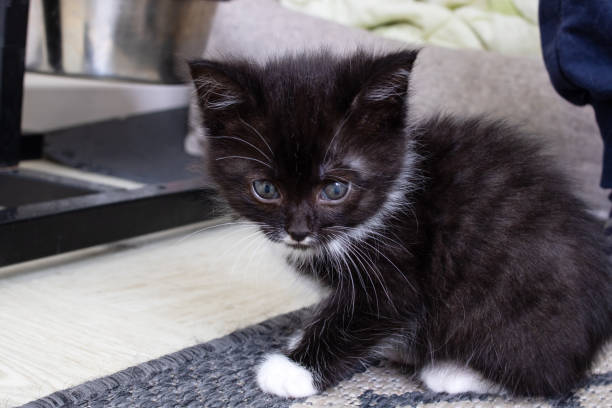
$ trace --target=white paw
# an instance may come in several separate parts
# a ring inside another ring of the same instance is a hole
[[[451,394],[470,392],[479,393],[497,393],[501,391],[500,387],[483,378],[479,373],[467,367],[450,362],[438,362],[425,366],[421,371],[420,378],[425,385],[434,392],[443,392]]]
[[[265,392],[277,395],[283,397],[297,398],[310,396],[317,393],[313,380],[312,374],[308,370],[294,362],[282,354],[269,354],[261,365],[257,368],[257,382],[260,388]]]

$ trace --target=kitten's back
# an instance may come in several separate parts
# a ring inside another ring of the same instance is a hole
[[[433,346],[422,354],[442,359],[458,360],[485,374],[491,380],[521,394],[554,394],[572,387],[589,367],[594,355],[612,332],[612,309],[610,268],[602,247],[601,225],[588,214],[584,205],[571,192],[571,185],[548,157],[544,157],[539,146],[503,123],[477,119],[462,120],[445,117],[436,117],[417,125],[416,137],[426,179],[420,202],[419,214],[427,247],[423,252],[428,266],[424,283],[431,311],[435,314],[426,331]]]

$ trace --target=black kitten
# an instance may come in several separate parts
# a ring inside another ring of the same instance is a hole
[[[262,66],[241,59],[227,62],[198,61],[191,64],[208,135],[209,169],[233,210],[258,224],[270,240],[290,249],[290,261],[302,272],[316,277],[330,287],[332,293],[320,304],[314,317],[291,341],[285,353],[270,355],[258,369],[258,381],[262,390],[283,396],[298,397],[314,394],[349,376],[380,352],[416,366],[424,383],[435,392],[496,392],[504,390],[521,395],[555,395],[569,391],[581,379],[612,330],[612,284],[608,265],[601,246],[600,225],[587,214],[585,207],[572,193],[564,177],[540,154],[538,148],[505,125],[484,120],[437,117],[417,123],[406,123],[408,76],[418,53],[406,50],[378,57],[363,52],[347,57],[335,57],[325,53],[278,58]]]

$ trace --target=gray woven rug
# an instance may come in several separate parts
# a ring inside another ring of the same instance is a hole
[[[150,361],[109,376],[74,387],[24,405],[29,408],[68,407],[258,407],[264,408],[285,407],[416,407],[586,407],[612,408],[612,347],[608,348],[583,386],[570,395],[557,400],[533,399],[516,399],[501,396],[466,394],[451,396],[427,391],[400,368],[384,361],[356,375],[324,393],[304,399],[287,400],[270,396],[259,391],[255,382],[253,368],[264,354],[278,348],[286,342],[286,338],[298,325],[305,312],[301,311],[278,317],[233,333],[227,336]]]

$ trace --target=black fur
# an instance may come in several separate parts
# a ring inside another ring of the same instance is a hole
[[[571,192],[569,184],[535,145],[501,122],[438,116],[418,123],[406,123],[407,76],[418,53],[411,50],[379,56],[361,52],[342,58],[323,53],[279,58],[261,66],[242,60],[222,62],[198,61],[191,64],[209,137],[207,142],[209,169],[231,207],[247,219],[264,224],[260,228],[272,241],[280,242],[287,231],[305,230],[315,242],[308,250],[298,245],[290,259],[303,272],[317,277],[331,287],[331,294],[322,304],[289,357],[312,371],[321,390],[352,374],[389,341],[402,346],[417,368],[435,360],[452,360],[465,364],[514,393],[524,395],[559,395],[575,387],[612,331],[612,285],[608,264],[601,245],[601,226],[587,214],[585,207]],[[318,192],[328,180],[350,181],[352,188],[345,200],[335,205],[319,200]],[[272,180],[281,192],[281,200],[264,204],[255,198],[250,184],[257,179]]]

